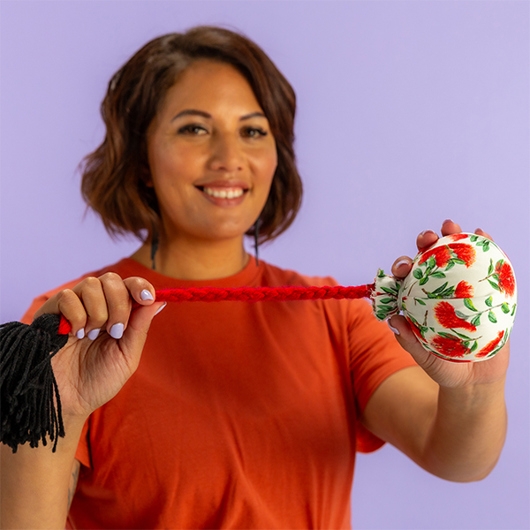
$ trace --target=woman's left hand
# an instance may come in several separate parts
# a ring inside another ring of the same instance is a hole
[[[509,358],[509,342],[493,357],[486,361],[466,363],[455,363],[441,359],[425,350],[412,332],[408,323],[402,315],[395,315],[389,321],[390,327],[398,331],[396,337],[403,348],[407,350],[431,378],[441,386],[449,388],[458,388],[470,385],[494,383],[503,380],[507,370]],[[404,256],[395,261],[392,267],[392,274],[398,278],[403,278],[409,274],[412,264],[412,258]],[[437,234],[428,230],[421,233],[417,239],[417,246],[419,251],[434,244],[438,239]],[[459,225],[447,219],[443,224],[441,231],[443,236],[459,233],[462,231]],[[486,238],[492,239],[487,233],[479,229],[474,232]]]

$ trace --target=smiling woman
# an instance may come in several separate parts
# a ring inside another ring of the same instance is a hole
[[[156,290],[192,287],[261,287],[337,285],[333,278],[312,278],[253,259],[245,250],[244,237],[251,234],[261,241],[272,240],[288,228],[299,209],[302,190],[293,152],[295,92],[262,50],[247,38],[222,28],[201,27],[156,38],[136,53],[111,79],[101,110],[107,133],[101,145],[85,159],[82,190],[87,203],[98,213],[110,234],[134,233],[142,242],[135,254],[37,297],[23,319],[27,323],[45,313],[63,314],[73,329],[66,345],[51,359],[66,432],[52,452],[50,446],[19,447],[15,455],[2,445],[2,525],[7,528],[63,528],[66,520],[75,528],[346,528],[350,527],[350,496],[356,451],[373,451],[388,440],[430,473],[455,481],[477,480],[489,474],[500,454],[506,430],[504,382],[508,361],[507,345],[493,359],[473,364],[451,364],[426,352],[402,316],[391,317],[397,338],[373,316],[369,304],[359,300],[343,300],[169,305],[155,300]],[[391,272],[400,279],[409,275],[413,261],[405,256],[396,261]],[[427,230],[416,239],[419,250],[435,244],[439,236]],[[446,220],[441,234],[462,238],[459,225]]]
[[[165,96],[163,105],[147,131],[147,153],[150,172],[145,184],[154,189],[161,222],[161,242],[156,266],[158,271],[170,276],[197,279],[195,266],[183,271],[181,256],[190,255],[205,247],[197,243],[201,241],[217,242],[217,253],[220,269],[216,276],[226,276],[241,269],[248,262],[243,243],[243,237],[255,223],[268,198],[278,159],[275,140],[268,121],[247,80],[232,65],[208,60],[193,62],[180,76],[178,80]],[[148,246],[144,245],[133,257],[148,267],[150,256]]]
[[[262,242],[271,240],[289,228],[301,205],[302,185],[296,166],[293,147],[296,98],[292,87],[260,48],[240,34],[219,28],[199,27],[182,34],[173,33],[154,39],[137,52],[111,79],[102,107],[102,116],[107,128],[106,138],[100,147],[86,158],[82,189],[86,201],[101,217],[110,234],[133,232],[141,239],[149,240],[161,229],[158,199],[153,189],[148,158],[147,134],[161,109],[171,112],[171,99],[188,97],[188,105],[194,103],[194,94],[189,92],[192,83],[201,82],[201,101],[208,100],[209,106],[223,89],[224,84],[215,84],[211,78],[205,81],[206,67],[218,74],[229,72],[246,95],[249,106],[237,119],[244,118],[240,133],[241,138],[268,136],[266,143],[276,142],[277,166],[269,195],[260,217],[257,237]],[[221,119],[202,108],[190,107],[175,109],[164,118],[172,120],[165,126],[170,127],[179,122],[180,136],[199,136],[208,132],[212,119]],[[235,100],[226,86],[224,98],[227,105]],[[247,235],[254,235],[257,226],[252,222],[246,230]],[[180,81],[187,82],[187,87],[179,89]]]

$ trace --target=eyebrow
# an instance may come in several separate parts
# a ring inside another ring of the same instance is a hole
[[[196,115],[209,119],[213,117],[208,113],[200,110],[192,109],[187,109],[180,112],[170,120],[173,121],[183,116]],[[254,117],[258,117],[267,118],[262,112],[254,112],[240,117],[240,121],[246,120]]]

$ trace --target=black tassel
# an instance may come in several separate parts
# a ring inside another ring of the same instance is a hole
[[[30,447],[38,447],[39,441],[47,446],[47,436],[54,444],[52,451],[55,452],[58,438],[65,436],[62,418],[60,397],[56,380],[52,369],[51,358],[68,342],[68,335],[59,335],[60,315],[44,314],[29,325],[18,322],[7,323],[0,326],[0,370],[1,442],[9,446],[15,454],[19,445],[29,442]]]

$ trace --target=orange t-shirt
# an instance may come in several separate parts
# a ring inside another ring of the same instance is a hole
[[[374,390],[389,374],[415,364],[409,354],[400,348],[389,330],[372,316],[370,304],[363,300],[330,300],[326,301],[182,303],[170,304],[154,318],[138,369],[116,397],[89,416],[76,456],[83,465],[68,521],[75,528],[337,528],[350,528],[350,495],[356,450],[373,451],[383,444],[356,421]],[[163,276],[127,258],[91,276],[113,271],[123,277],[142,276],[152,283],[156,289],[194,286],[235,287],[239,286],[336,285],[332,278],[310,278],[260,262],[259,268],[252,257],[247,267],[235,276],[211,281],[182,281]],[[46,299],[61,289],[56,289],[36,299],[25,317],[26,323]]]

